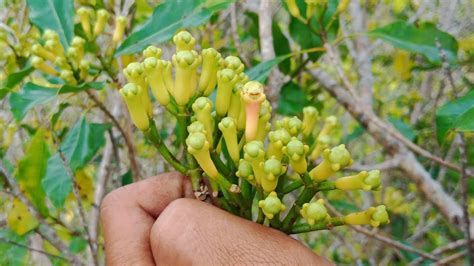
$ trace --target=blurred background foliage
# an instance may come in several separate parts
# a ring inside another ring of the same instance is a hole
[[[120,77],[121,68],[138,59],[142,50],[152,44],[163,48],[165,59],[172,54],[170,39],[177,30],[186,29],[193,34],[201,48],[214,47],[224,55],[238,55],[246,65],[249,78],[265,82],[277,117],[300,115],[304,106],[314,105],[324,117],[334,114],[342,121],[332,137],[333,143],[346,143],[356,162],[351,169],[382,169],[383,189],[375,194],[360,192],[329,192],[324,195],[332,207],[343,213],[353,212],[377,204],[386,204],[392,223],[379,229],[339,228],[295,236],[317,253],[339,264],[378,265],[430,264],[435,262],[461,265],[469,261],[465,219],[453,216],[445,209],[454,206],[474,216],[474,94],[473,90],[474,32],[474,2],[470,0],[359,0],[269,1],[263,11],[261,1],[203,0],[178,0],[172,1],[132,0],[0,0],[0,158],[2,162],[0,176],[0,265],[50,264],[67,265],[72,255],[87,263],[103,263],[102,239],[97,226],[97,211],[104,193],[128,183],[172,169],[130,123],[117,91],[124,79]],[[56,31],[63,46],[68,48],[73,36],[86,36],[75,13],[79,6],[108,10],[113,16],[124,15],[128,20],[124,41],[116,46],[110,41],[114,26],[113,18],[108,21],[104,34],[83,47],[92,61],[86,84],[70,84],[57,77],[36,71],[31,62],[32,48],[47,28]],[[156,104],[154,114],[171,147],[176,138],[173,118]],[[271,16],[270,40],[262,34],[261,20],[267,11]],[[435,188],[450,199],[431,197],[426,186]],[[394,130],[373,131],[377,119]],[[358,99],[344,99],[336,88],[358,95]],[[47,235],[53,234],[67,249],[61,250]],[[17,196],[22,193],[33,205],[27,207]],[[18,183],[19,192],[13,188],[7,177]],[[396,141],[393,150],[384,140]],[[96,230],[96,234],[92,239],[86,230]],[[307,11],[309,5],[315,8],[312,13]],[[125,137],[133,141],[131,149]],[[70,164],[66,168],[63,156]],[[271,53],[264,51],[272,45]]]

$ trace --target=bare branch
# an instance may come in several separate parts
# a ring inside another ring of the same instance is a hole
[[[388,159],[383,162],[379,164],[369,165],[363,165],[356,163],[349,167],[347,168],[350,170],[359,171],[363,171],[369,169],[387,170],[388,170],[399,167],[400,166],[401,158],[396,156],[394,158]]]
[[[234,3],[230,6],[230,15],[231,33],[234,44],[235,47],[240,57],[246,66],[247,67],[251,67],[252,65],[250,61],[247,57],[242,48],[240,38],[237,31],[237,6],[238,2]]]
[[[68,259],[62,256],[59,256],[42,250],[34,248],[31,247],[23,244],[18,243],[2,237],[0,237],[0,242],[2,242],[16,246],[21,248],[26,249],[32,252],[36,252],[47,256],[53,258],[60,259],[66,261],[68,261]]]
[[[465,257],[467,255],[468,251],[466,250],[459,252],[444,258],[443,259],[438,261],[435,265],[451,265],[452,262]]]
[[[275,52],[273,44],[272,25],[272,11],[273,1],[268,0],[260,1],[260,5],[258,14],[259,18],[259,33],[262,61],[270,60],[275,58]],[[268,80],[268,89],[266,93],[268,99],[274,108],[277,103],[279,95],[279,91],[282,84],[282,75],[276,67],[270,73]]]

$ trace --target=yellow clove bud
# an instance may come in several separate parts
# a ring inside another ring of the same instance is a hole
[[[355,190],[359,189],[368,190],[374,190],[379,188],[381,184],[380,175],[380,170],[373,170],[369,172],[363,171],[355,175],[338,178],[335,182],[335,187],[339,189],[348,191],[349,190]]]
[[[283,128],[273,131],[269,132],[268,136],[269,136],[268,156],[273,156],[280,160],[283,158],[283,147],[287,145],[289,141],[290,142],[291,138],[290,134]]]
[[[31,63],[34,68],[50,75],[58,76],[60,74],[56,70],[47,64],[45,63],[43,58],[37,56],[33,56]]]
[[[241,74],[243,71],[245,67],[241,60],[238,57],[234,56],[228,56],[223,60],[222,64],[223,68],[226,68],[231,69],[237,74]]]
[[[265,154],[263,142],[255,140],[254,141],[248,142],[244,147],[244,159],[249,162],[251,163],[254,175],[258,184],[260,184],[262,179],[265,175],[264,168],[264,160]]]
[[[67,82],[65,83],[72,84],[76,84],[76,80],[75,80],[73,72],[70,70],[62,70],[60,73],[60,78]]]
[[[303,136],[307,137],[311,135],[317,121],[318,115],[319,114],[316,108],[312,106],[308,106],[304,108],[303,109]]]
[[[327,179],[336,172],[346,167],[352,165],[353,161],[350,154],[346,149],[344,144],[335,147],[331,149],[324,150],[323,155],[323,159],[321,163],[310,171],[309,175],[310,175],[312,179],[318,182],[323,181]]]
[[[216,112],[220,117],[225,116],[227,112],[230,105],[232,91],[235,85],[238,81],[238,76],[233,70],[229,69],[223,69],[217,72],[217,82],[216,107]]]
[[[243,159],[240,159],[239,163],[238,170],[236,173],[236,175],[240,178],[246,179],[248,181],[252,184],[255,185],[255,177],[253,171],[252,164],[249,162]]]
[[[176,102],[179,106],[185,106],[189,101],[196,91],[197,84],[197,69],[200,63],[200,59],[195,51],[187,51],[185,50],[177,52],[177,54],[173,55],[172,60],[175,70],[176,75],[173,95],[174,95]]]
[[[110,18],[110,14],[107,10],[103,9],[101,9],[97,11],[97,18],[96,22],[94,26],[93,32],[93,36],[96,37],[102,33],[103,33],[104,30],[107,24],[108,19]]]
[[[125,77],[127,78],[128,82],[133,83],[141,87],[142,91],[141,95],[143,104],[145,109],[146,110],[148,115],[151,116],[152,112],[152,107],[150,97],[148,93],[148,86],[145,79],[146,75],[143,67],[141,63],[136,62],[135,62],[128,64],[128,65],[124,70],[123,72]]]
[[[235,121],[237,125],[237,123],[239,119],[241,108],[242,103],[241,96],[241,90],[243,85],[241,83],[237,83],[234,87],[232,91],[229,108],[228,107],[227,115],[228,117],[232,117]]]
[[[223,59],[218,51],[213,48],[202,49],[201,55],[202,53],[202,68],[199,83],[199,91],[205,96],[209,96],[215,88],[217,81],[217,72],[219,68],[219,62]]]
[[[122,39],[123,39],[126,27],[128,22],[126,17],[124,16],[117,16],[115,20],[115,28],[112,39],[115,47]]]
[[[180,31],[180,32],[175,35],[174,34],[173,41],[176,46],[176,52],[192,50],[196,42],[196,41],[192,35],[187,31]]]
[[[381,225],[387,224],[390,222],[386,208],[384,205],[380,205],[376,207],[371,207],[364,211],[350,214],[344,217],[345,224],[356,225],[370,225],[374,227],[378,227]]]
[[[143,131],[149,130],[149,123],[150,115],[147,111],[143,102],[143,98],[145,98],[141,95],[145,93],[140,86],[133,83],[127,83],[120,91],[120,92],[127,105],[131,118],[136,127]]]
[[[314,161],[314,160],[318,159],[321,154],[322,151],[329,147],[330,141],[330,134],[331,132],[337,124],[337,118],[334,116],[330,116],[325,119],[325,123],[316,140],[316,145],[313,150],[310,156],[310,159]]]
[[[277,196],[276,192],[272,191],[265,199],[266,200],[260,200],[259,202],[259,206],[262,210],[265,216],[270,220],[274,218],[274,216],[278,214],[286,209],[286,207]]]
[[[313,225],[317,222],[328,220],[330,217],[324,205],[324,201],[323,199],[319,199],[319,200],[309,203],[307,203],[303,204],[302,208],[300,211],[301,216],[306,220],[309,225]]]
[[[88,60],[82,59],[79,66],[80,72],[79,74],[81,79],[84,80],[88,77],[90,65],[90,62]]]
[[[268,100],[265,100],[262,104],[260,108],[259,119],[257,129],[257,135],[256,139],[262,141],[262,143],[265,139],[269,130],[270,130],[271,125],[269,122],[271,115],[272,109],[271,105]]]
[[[212,118],[211,114],[212,110],[212,102],[209,98],[205,97],[198,97],[192,105],[192,108],[196,117],[197,121],[201,122],[204,126],[206,133],[207,140],[212,148],[213,146],[213,129],[214,127]]]
[[[286,167],[282,166],[281,161],[275,158],[276,157],[272,157],[264,162],[264,170],[265,174],[261,180],[261,184],[264,191],[268,193],[274,191],[278,183],[279,176],[280,176],[286,171]]]
[[[90,20],[93,15],[93,9],[86,7],[80,7],[77,11],[81,25],[85,34],[88,39],[90,39],[91,35],[91,27]]]
[[[239,162],[240,155],[240,151],[239,146],[237,140],[237,131],[236,124],[234,119],[230,117],[224,117],[226,118],[222,119],[218,126],[222,133],[225,141],[226,146],[230,156],[235,163]]]
[[[32,47],[32,51],[34,55],[41,57],[52,62],[54,62],[55,58],[55,55],[49,51],[47,50],[39,44],[34,44]]]
[[[57,57],[64,57],[65,55],[64,50],[61,44],[58,39],[53,39],[46,40],[45,45],[44,44],[45,49],[49,51],[55,55]]]
[[[285,128],[290,134],[292,136],[298,136],[300,132],[301,132],[303,128],[303,124],[301,120],[297,117],[295,116],[290,118],[286,117],[283,119],[276,122],[276,127],[277,129],[281,128]]]
[[[257,135],[258,125],[260,110],[261,105],[266,98],[264,93],[264,89],[262,84],[256,81],[250,81],[245,84],[241,92],[241,96],[245,104],[246,123],[245,128],[245,137],[247,142],[251,141],[255,139]]]
[[[290,164],[295,172],[299,174],[304,174],[307,170],[307,166],[306,155],[309,150],[309,149],[308,145],[302,144],[304,143],[295,137],[293,137],[289,143],[284,147],[283,148],[283,152],[288,156],[290,163]]]
[[[157,59],[161,59],[162,54],[162,50],[159,48],[155,46],[148,46],[143,52],[143,56],[144,58],[148,58],[152,57]]]
[[[199,165],[208,176],[213,179],[217,179],[218,172],[210,156],[209,149],[209,143],[204,133],[197,132],[189,134],[186,140],[187,148],[188,152],[194,156]]]
[[[201,122],[197,121],[196,121],[192,123],[187,127],[187,129],[189,134],[190,134],[198,132],[206,134],[206,131],[204,126]]]
[[[159,103],[164,106],[167,106],[170,100],[170,96],[168,91],[164,77],[168,74],[164,74],[170,72],[171,72],[171,63],[167,61],[160,60],[153,56],[152,56],[145,59],[142,64],[146,75],[147,80],[151,88],[153,94]]]

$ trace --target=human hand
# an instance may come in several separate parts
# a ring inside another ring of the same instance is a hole
[[[221,264],[269,264],[314,265],[332,265],[328,262],[317,256],[297,241],[281,232],[235,216],[211,205],[194,199],[190,181],[176,172],[164,174],[135,183],[118,189],[108,194],[104,199],[101,206],[101,221],[104,234],[107,265],[153,265],[158,264],[173,265],[196,264],[200,265]]]

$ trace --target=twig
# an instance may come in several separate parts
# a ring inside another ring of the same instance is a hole
[[[450,263],[454,261],[464,257],[467,255],[468,251],[466,250],[459,252],[444,258],[443,259],[438,261],[435,265],[450,265]],[[469,256],[471,255],[473,254],[469,254]]]
[[[47,256],[50,257],[63,260],[68,261],[68,259],[62,256],[56,255],[45,251],[30,247],[26,245],[15,242],[2,237],[0,237],[0,241],[9,244],[14,245],[18,247],[26,249],[30,251],[39,253]]]
[[[372,165],[368,165],[354,164],[346,169],[349,169],[347,170],[363,171],[369,169],[385,170],[389,170],[400,166],[401,158],[397,156],[394,157],[390,159],[388,159],[381,163]]]
[[[384,236],[376,232],[372,232],[360,226],[349,225],[349,227],[357,232],[380,241],[385,244],[392,247],[414,253],[423,257],[434,261],[438,261],[437,257],[424,251],[402,243],[392,239]],[[329,211],[338,216],[343,215],[337,211],[327,200],[325,204]]]
[[[273,1],[260,1],[259,12],[258,11],[259,23],[259,32],[261,55],[263,61],[270,60],[275,58],[275,52],[273,43],[272,26],[272,19],[273,15],[272,12],[273,8],[272,7]],[[278,101],[280,88],[282,84],[282,75],[277,68],[273,68],[268,77],[268,89],[266,93],[268,99],[274,108]]]
[[[31,202],[20,190],[18,185],[13,177],[9,173],[4,165],[2,161],[0,161],[0,174],[4,176],[9,185],[12,189],[13,195],[18,198],[26,206],[28,210],[35,218],[40,224],[40,226],[38,229],[38,233],[45,239],[49,242],[58,250],[64,253],[70,262],[76,265],[81,264],[81,260],[74,254],[71,253],[65,243],[61,241],[56,232],[46,221],[42,215],[34,208]]]
[[[331,63],[332,63],[336,70],[340,79],[341,79],[344,85],[352,96],[355,98],[359,98],[357,93],[355,89],[349,81],[342,68],[341,64],[340,59],[338,56],[336,57],[335,53],[330,43],[325,43],[324,46],[326,48],[327,54]]]
[[[235,48],[240,56],[246,67],[251,67],[252,65],[250,61],[247,57],[245,53],[243,51],[237,29],[237,11],[236,13],[237,5],[239,3],[232,3],[230,7],[230,15],[231,33]]]
[[[89,90],[85,90],[91,100],[98,106],[111,121],[114,125],[119,131],[123,138],[127,147],[128,154],[130,162],[130,165],[134,182],[138,181],[140,176],[139,169],[135,154],[133,143],[128,135],[115,117],[99,99]]]
[[[58,152],[65,168],[67,173],[71,179],[72,183],[72,190],[78,205],[80,221],[82,226],[86,233],[89,247],[91,253],[91,257],[93,261],[93,265],[98,265],[96,244],[92,242],[92,240],[88,225],[87,225],[85,212],[81,197],[79,192],[73,171],[63,152],[59,147]]]
[[[461,239],[456,241],[455,241],[448,244],[444,246],[434,249],[431,253],[436,256],[437,256],[445,252],[447,252],[458,248],[465,245],[467,241],[465,240],[467,239]],[[411,262],[409,265],[410,266],[415,266],[420,264],[426,259],[422,257],[419,257]]]
[[[468,161],[466,152],[466,148],[463,131],[459,133],[460,136],[459,147],[461,167],[461,175],[459,184],[460,194],[461,192],[462,201],[461,206],[462,204],[464,222],[466,237],[467,240],[466,247],[469,254],[469,260],[471,265],[474,265],[474,243],[471,234],[470,221],[468,209],[468,201],[469,197],[467,189],[468,189],[467,181],[467,177],[465,169],[467,165]]]

